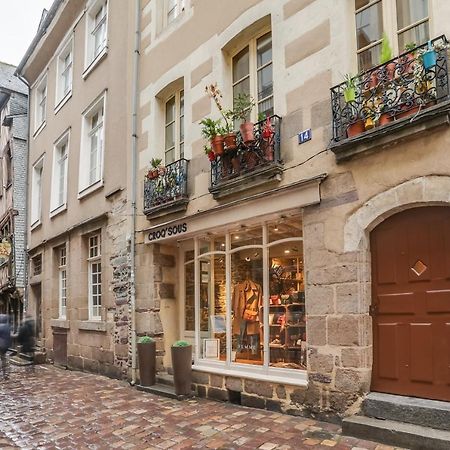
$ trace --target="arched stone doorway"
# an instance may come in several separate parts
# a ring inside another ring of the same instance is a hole
[[[373,321],[373,351],[372,390],[382,392],[450,401],[450,207],[439,206],[409,208],[386,219],[370,233],[370,244],[372,264],[372,302],[370,310]]]

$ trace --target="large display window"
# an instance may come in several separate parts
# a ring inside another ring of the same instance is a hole
[[[250,226],[241,225],[226,232],[217,233],[213,231],[184,243],[184,336],[193,342],[195,349],[195,363],[199,365],[209,365],[231,370],[254,370],[264,373],[306,370],[306,329],[302,222],[300,216],[291,216]]]

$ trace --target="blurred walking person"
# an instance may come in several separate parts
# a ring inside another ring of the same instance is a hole
[[[24,320],[19,329],[17,340],[20,346],[21,344],[21,352],[28,355],[32,363],[32,370],[34,370],[34,362],[35,340],[35,329],[34,320],[30,316],[26,316]]]
[[[0,357],[2,366],[3,378],[8,380],[8,375],[7,358],[6,354],[8,350],[11,345],[11,329],[8,316],[4,314],[0,314]]]

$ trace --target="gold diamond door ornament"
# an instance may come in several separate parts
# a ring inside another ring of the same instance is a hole
[[[420,260],[418,260],[411,268],[411,269],[416,275],[420,277],[427,269],[427,266]]]

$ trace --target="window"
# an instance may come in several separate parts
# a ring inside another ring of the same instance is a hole
[[[103,0],[99,0],[92,2],[87,15],[87,39],[86,66],[88,66],[105,52],[107,47],[107,32],[108,10],[108,2]]]
[[[253,40],[232,59],[232,68],[233,98],[242,93],[250,94],[255,100],[257,105],[255,119],[261,115],[265,116],[273,114],[273,85],[272,52],[272,42],[271,33],[269,32],[258,38]]]
[[[32,258],[32,270],[33,276],[36,276],[41,274],[42,272],[42,254],[38,254]]]
[[[57,250],[58,256],[58,263],[59,297],[59,318],[66,319],[67,303],[67,259],[66,244]]]
[[[35,130],[39,129],[40,126],[45,122],[46,118],[47,91],[47,78],[45,75],[37,85],[36,89],[35,102],[36,100],[35,109]]]
[[[73,57],[73,40],[71,39],[61,52],[58,58],[57,65],[58,78],[57,81],[57,104],[67,96],[72,90]]]
[[[55,145],[54,154],[53,170],[52,181],[51,206],[52,212],[65,205],[67,201],[67,182],[68,160],[68,155],[69,135],[67,132]]]
[[[167,25],[173,22],[181,13],[185,8],[185,0],[165,0],[166,8],[166,21]]]
[[[166,102],[165,107],[165,164],[167,165],[174,162],[176,160],[184,157],[184,90],[179,91]]]
[[[103,171],[104,139],[104,126],[105,104],[105,98],[102,97],[83,115],[83,130],[82,145],[80,157],[79,188],[80,192],[89,187],[102,181]]]
[[[428,0],[397,0],[393,2],[389,0],[355,0],[357,51],[359,70],[366,70],[380,63],[381,42],[384,31],[390,40],[391,45],[396,53],[403,53],[407,44],[414,43],[418,45],[426,42],[429,38]],[[394,17],[394,23],[391,22]]]
[[[89,300],[89,320],[101,320],[101,304],[102,288],[101,283],[102,279],[101,266],[101,239],[100,234],[92,235],[88,240],[88,278]]]
[[[206,235],[183,243],[184,261],[184,316],[184,338],[195,342],[195,363],[201,365],[218,364],[240,372],[249,366],[261,373],[283,370],[286,376],[298,377],[298,370],[307,370],[305,297],[302,220],[298,215],[254,225],[248,225],[221,233],[212,231]]]
[[[13,180],[12,159],[12,154],[11,149],[9,144],[8,142],[5,153],[6,173],[6,186],[4,187],[7,187],[11,185]]]
[[[32,183],[31,206],[31,226],[40,223],[41,218],[42,198],[43,161],[44,161],[42,157],[38,162],[34,164],[32,171]]]

